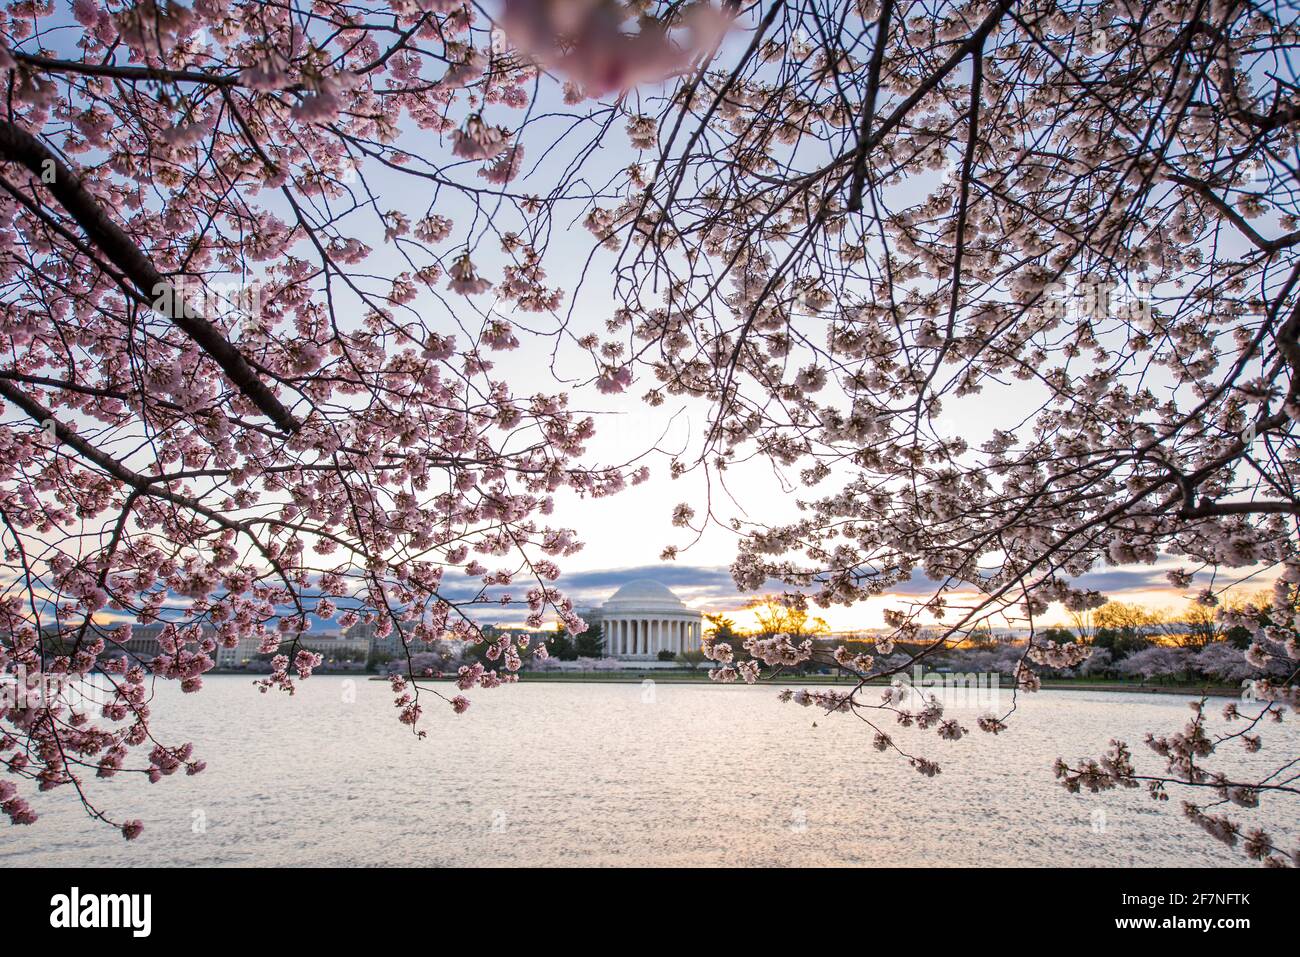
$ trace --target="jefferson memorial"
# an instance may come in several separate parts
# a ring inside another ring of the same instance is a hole
[[[687,607],[672,591],[662,584],[651,580],[636,580],[623,585],[604,604],[588,613],[590,618],[600,622],[607,655],[622,659],[656,659],[659,653],[666,650],[675,654],[699,648],[702,640],[701,613]]]

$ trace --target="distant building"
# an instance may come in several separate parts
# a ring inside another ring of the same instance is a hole
[[[158,622],[145,625],[132,625],[132,636],[127,642],[115,646],[126,651],[132,659],[147,662],[163,652],[158,642],[166,623]],[[228,648],[218,645],[212,655],[216,668],[231,668],[240,666],[257,656],[260,642],[257,638],[246,638],[240,640],[236,648]],[[208,626],[200,626],[203,637],[215,638],[215,630]]]
[[[226,669],[243,667],[257,658],[260,653],[260,638],[240,638],[235,648],[229,648],[219,645],[214,655],[216,667]]]
[[[386,636],[378,637],[378,620],[367,622],[359,622],[343,633],[343,640],[364,644],[368,656],[381,655],[391,658],[403,656],[407,650],[402,638],[403,632],[403,624],[394,625]]]
[[[167,624],[163,621],[144,625],[136,624],[132,625],[131,638],[123,643],[108,642],[108,649],[119,648],[127,652],[133,660],[149,661],[163,653],[158,640]],[[215,637],[215,631],[210,627],[200,626],[203,637]]]
[[[299,646],[322,655],[326,662],[352,659],[364,662],[369,652],[369,640],[340,635],[337,631],[316,634],[308,633],[300,642]],[[125,643],[108,642],[110,651],[115,648],[125,651],[132,660],[147,663],[163,652],[158,641],[166,623],[153,623],[146,625],[133,625],[131,638]],[[242,637],[232,649],[219,644],[212,655],[216,667],[222,669],[242,668],[262,656],[260,636]],[[215,630],[208,626],[201,626],[203,637],[215,637]]]
[[[600,624],[606,654],[625,660],[654,660],[662,650],[676,654],[699,649],[702,639],[702,620],[699,612],[689,608],[669,589],[661,583],[650,580],[637,580],[623,585],[602,605],[586,613]]]
[[[325,662],[351,660],[365,661],[371,651],[371,642],[370,637],[355,635],[350,628],[346,634],[341,634],[337,631],[324,632],[317,634],[308,633],[301,641],[301,645],[314,652],[321,654]]]

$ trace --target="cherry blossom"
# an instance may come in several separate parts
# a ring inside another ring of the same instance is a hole
[[[667,533],[691,539],[716,523],[739,540],[731,574],[745,591],[783,581],[796,601],[824,608],[887,598],[886,633],[835,653],[788,631],[706,646],[716,681],[757,681],[816,663],[858,675],[848,690],[791,691],[784,700],[862,719],[874,747],[933,779],[967,732],[935,703],[865,682],[896,679],[998,620],[1027,630],[1013,695],[1034,692],[1044,669],[1088,665],[1088,643],[1044,639],[1047,616],[1099,608],[1106,596],[1078,579],[1091,572],[1144,564],[1251,636],[1239,664],[1256,684],[1238,732],[1211,731],[1201,711],[1183,729],[1152,735],[1140,761],[1120,741],[1104,756],[1056,769],[1070,790],[1141,786],[1184,800],[1187,819],[1264,863],[1287,863],[1284,841],[1242,821],[1256,805],[1294,798],[1295,786],[1205,768],[1225,746],[1266,751],[1267,723],[1293,714],[1297,696],[1296,422],[1300,419],[1300,217],[1290,52],[1300,39],[1295,20],[1261,5],[1041,0],[835,0],[823,5],[507,0],[493,8],[433,0],[351,5],[61,0],[16,6],[0,30],[0,73],[11,108],[0,124],[0,338],[0,497],[7,586],[0,596],[0,669],[107,678],[113,690],[98,716],[65,702],[0,714],[0,807],[14,823],[32,823],[41,790],[73,786],[97,821],[140,833],[90,794],[96,775],[138,774],[157,782],[204,767],[192,746],[152,726],[149,700],[160,681],[197,694],[218,650],[252,637],[275,662],[260,690],[292,692],[318,665],[301,643],[314,609],[402,637],[408,668],[392,680],[396,718],[413,732],[465,709],[409,662],[443,636],[482,642],[471,602],[451,598],[454,583],[524,583],[524,620],[586,627],[557,583],[581,537],[552,521],[558,497],[612,495],[648,473],[587,461],[594,425],[573,392],[691,405],[705,421],[670,470],[741,498],[739,518],[708,494],[673,507]],[[494,367],[505,353],[564,340],[587,362],[582,386],[521,387]],[[455,678],[458,692],[511,685],[536,649],[511,642]],[[596,248],[577,288],[565,289],[547,238],[574,223]],[[779,517],[726,476],[762,461],[779,477],[792,513]],[[1236,608],[1225,593],[1233,580],[1262,575],[1281,583],[1268,607]],[[125,627],[161,626],[157,653],[129,652]],[[1014,734],[1011,710],[976,722],[988,735]],[[556,313],[596,303],[595,332]],[[222,295],[229,281],[258,296]]]
[[[277,7],[255,0],[193,4],[62,0],[17,11],[0,29],[0,80],[9,86],[11,108],[0,125],[0,334],[7,357],[0,372],[0,505],[6,576],[0,603],[0,671],[108,683],[97,704],[62,690],[34,707],[0,707],[0,809],[15,825],[37,822],[40,791],[74,789],[91,816],[136,840],[145,825],[101,804],[95,779],[136,774],[153,782],[204,771],[203,757],[152,719],[151,700],[163,683],[197,695],[220,650],[251,639],[272,664],[257,689],[293,693],[322,663],[303,643],[313,617],[401,636],[407,669],[394,686],[396,719],[417,734],[435,717],[420,701],[432,694],[463,714],[470,698],[444,694],[413,657],[445,636],[482,641],[471,600],[449,585],[448,571],[469,567],[499,586],[519,576],[547,583],[524,598],[530,620],[556,616],[575,632],[586,627],[555,583],[580,538],[551,521],[557,495],[607,496],[645,477],[641,466],[624,470],[585,461],[594,422],[571,409],[564,389],[516,389],[493,372],[489,354],[519,347],[521,330],[508,320],[475,321],[467,300],[442,301],[440,282],[467,297],[492,288],[474,267],[480,238],[461,216],[485,190],[513,186],[524,173],[518,135],[536,90],[537,63],[492,55],[493,23],[471,6],[440,1],[340,7],[308,1]],[[543,285],[542,245],[527,240],[504,281],[503,296],[534,312],[556,309],[563,291]],[[546,199],[500,193],[500,223],[514,215],[516,236],[538,237],[532,225],[569,197],[545,186]],[[460,674],[457,691],[507,685],[544,645],[503,648],[499,668]],[[156,648],[139,650],[146,628],[157,634]]]

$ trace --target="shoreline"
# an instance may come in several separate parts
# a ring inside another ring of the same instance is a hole
[[[1121,682],[1048,681],[1044,679],[1040,691],[1090,691],[1147,694],[1163,694],[1197,697],[1238,698],[1242,692],[1240,688],[1227,685],[1164,685]],[[715,684],[703,672],[693,675],[630,671],[621,673],[536,674],[524,672],[520,676],[520,683],[589,684],[639,684],[645,681],[668,684]],[[851,679],[821,675],[766,678],[758,683],[772,686],[851,686],[858,683]],[[418,678],[419,682],[454,682],[454,676],[446,675],[441,677]],[[366,679],[373,681],[388,681],[385,675],[365,674]],[[867,682],[868,687],[886,687],[889,682],[875,680]],[[334,676],[350,674],[335,671]],[[226,674],[242,674],[242,672],[222,672]],[[1012,690],[1008,681],[1006,690]]]
[[[713,684],[706,672],[688,673],[626,670],[622,672],[538,673],[522,672],[520,676],[520,683],[589,684],[639,684],[647,680],[667,684]],[[1180,695],[1190,697],[1238,698],[1242,689],[1228,685],[1176,685],[1144,684],[1116,681],[1043,680],[1040,691],[1068,690],[1124,693]],[[857,683],[854,679],[823,675],[791,675],[784,678],[766,678],[759,683],[771,686],[851,686]],[[347,671],[317,671],[316,677],[346,677],[376,681],[388,681],[388,676],[369,672]],[[240,676],[252,679],[264,677],[263,673],[215,668],[204,675]],[[419,677],[419,682],[454,682],[455,675],[444,675],[440,677]],[[866,682],[869,687],[885,687],[889,682],[874,680]],[[1007,691],[1012,689],[1009,678],[1006,682]]]

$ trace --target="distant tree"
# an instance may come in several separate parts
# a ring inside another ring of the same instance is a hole
[[[1107,648],[1101,647],[1095,647],[1090,656],[1079,665],[1078,672],[1081,676],[1096,677],[1108,677],[1114,675],[1116,672],[1111,651]]]
[[[860,654],[869,654],[874,655],[876,647],[875,642],[868,638],[860,637],[847,637],[835,641],[835,646],[842,645],[853,655]]]
[[[1098,629],[1110,629],[1129,635],[1146,634],[1162,625],[1166,618],[1160,613],[1136,604],[1112,601],[1097,609],[1094,620]]]
[[[1108,650],[1115,661],[1121,660],[1132,654],[1150,648],[1151,642],[1145,636],[1114,628],[1102,628],[1097,630],[1093,638],[1093,644],[1095,648]]]
[[[999,670],[1000,657],[1005,653],[1003,649],[995,647],[984,647],[968,648],[964,647],[955,651],[948,659],[951,667],[958,671],[990,673]],[[846,643],[846,649],[852,654],[858,653],[857,647]],[[878,670],[878,665],[873,664],[873,671]]]
[[[1247,662],[1240,649],[1225,641],[1216,641],[1207,644],[1196,653],[1192,660],[1194,667],[1206,677],[1219,679],[1230,682],[1237,682],[1258,675],[1260,671]]]
[[[704,637],[711,642],[724,642],[734,644],[739,637],[733,620],[721,614],[705,614],[704,618],[709,623],[704,632]]]
[[[1117,661],[1151,646],[1150,634],[1162,630],[1166,617],[1136,604],[1112,601],[1097,609],[1093,618],[1096,629],[1093,639],[1094,646],[1108,649]]]
[[[1182,647],[1200,649],[1223,638],[1223,630],[1213,608],[1193,601],[1176,621],[1171,622],[1166,631],[1171,640]]]
[[[666,649],[658,651],[657,660],[666,662],[675,661],[676,655],[673,651]]]
[[[794,592],[775,595],[764,595],[750,601],[747,606],[754,614],[758,624],[758,634],[767,637],[783,633],[789,635],[792,641],[829,634],[829,626],[822,618],[810,616],[806,596]]]
[[[971,648],[986,649],[995,647],[999,644],[998,639],[993,635],[991,622],[985,620],[970,631],[963,642],[964,646]]]
[[[575,638],[575,658],[587,658],[600,659],[605,656],[605,645],[602,628],[599,624],[593,623],[588,625],[587,630]]]
[[[1191,655],[1186,649],[1166,646],[1153,646],[1133,653],[1118,665],[1118,669],[1121,674],[1140,677],[1145,681],[1155,678],[1170,678],[1187,673],[1191,660]]]
[[[694,670],[708,660],[702,650],[698,649],[692,649],[678,654],[675,659],[677,663]]]
[[[549,658],[565,661],[577,660],[578,653],[575,641],[571,635],[565,630],[559,630],[555,633],[546,637]]]
[[[409,667],[410,674],[419,677],[431,677],[443,671],[446,663],[443,655],[433,651],[414,653],[410,658]]]
[[[1037,637],[1044,641],[1054,641],[1059,644],[1068,643],[1076,641],[1076,637],[1074,633],[1065,627],[1053,626],[1045,629],[1038,633]]]
[[[1096,629],[1095,620],[1096,608],[1085,607],[1077,609],[1072,609],[1068,612],[1074,627],[1075,632],[1083,643],[1088,644],[1092,643]]]

